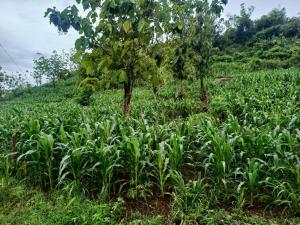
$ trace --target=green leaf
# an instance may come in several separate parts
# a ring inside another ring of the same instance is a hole
[[[120,83],[127,82],[128,80],[127,75],[125,71],[121,69],[121,70],[118,71],[118,79]]]
[[[143,19],[139,22],[138,27],[138,31],[140,32],[144,30],[146,26],[146,21]]]
[[[82,43],[81,39],[77,39],[75,43],[75,46],[76,50],[80,50],[81,48]]]
[[[102,59],[98,65],[98,70],[101,71],[105,69],[105,68],[109,68],[112,62],[112,60],[110,58],[106,57]]]
[[[92,70],[92,66],[88,66],[87,68],[86,66],[86,72],[87,74],[91,74]]]
[[[132,22],[128,20],[126,20],[123,24],[123,28],[126,33],[128,33],[128,32],[132,27]]]
[[[181,32],[183,29],[183,24],[182,23],[178,23],[177,26],[177,27]]]

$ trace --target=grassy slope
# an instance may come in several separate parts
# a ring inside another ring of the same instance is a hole
[[[60,191],[47,195],[40,191],[35,189],[27,188],[18,182],[10,181],[10,185],[4,185],[4,182],[0,187],[0,224],[99,224],[128,223],[128,220],[134,221],[131,224],[164,224],[163,220],[159,215],[152,218],[146,218],[138,213],[135,213],[127,220],[124,214],[123,203],[102,204],[98,202],[65,197],[65,193]],[[149,108],[155,108],[156,113],[150,115],[159,123],[163,123],[178,116],[173,113],[175,111],[184,117],[191,113],[198,113],[198,109],[194,105],[198,105],[197,90],[198,84],[194,84],[186,87],[187,98],[182,104],[174,103],[174,98],[172,97],[170,89],[176,91],[176,86],[171,85],[162,89],[159,94],[159,98],[166,98],[164,102],[158,104],[149,90],[142,88],[135,89],[134,94],[132,115],[135,117],[140,117],[140,112],[147,112]],[[62,82],[55,91],[50,87],[33,88],[28,94],[1,103],[2,106],[0,112],[9,115],[7,112],[24,110],[32,111],[32,115],[44,109],[51,110],[44,112],[45,116],[49,113],[63,113],[59,109],[63,106],[69,105],[79,110],[79,108],[71,97],[74,81]],[[275,219],[267,219],[260,217],[228,212],[221,210],[205,210],[199,211],[197,217],[205,224],[297,224],[293,218],[286,222],[283,218]],[[121,111],[122,101],[122,91],[115,92],[110,90],[98,93],[93,97],[94,101],[92,105],[84,109],[84,113],[91,115],[95,118],[99,114],[109,114]],[[223,111],[222,107],[226,108],[226,101],[233,96],[238,91],[242,91],[246,94],[246,90],[234,90],[234,85],[228,84],[221,84],[217,82],[209,81],[209,87],[212,106],[216,106],[210,112],[216,115]],[[13,118],[7,118],[8,123],[14,123]],[[246,75],[250,77],[260,75],[260,73]],[[284,73],[284,71],[278,71],[275,73]],[[160,116],[162,111],[165,116]],[[293,73],[299,73],[299,71],[293,71]],[[242,75],[237,74],[237,78]],[[222,94],[226,91],[226,95]]]
[[[54,225],[67,225],[74,224],[79,225],[83,224],[87,225],[120,224],[150,224],[154,225],[167,224],[175,224],[168,218],[163,218],[162,216],[150,214],[145,215],[136,210],[125,208],[125,204],[121,199],[113,203],[105,204],[98,201],[92,201],[85,199],[66,197],[65,193],[61,191],[57,191],[50,194],[46,194],[38,189],[29,188],[18,181],[10,180],[8,184],[0,184],[0,225]],[[296,219],[273,218],[269,215],[266,219],[262,214],[250,212],[245,213],[236,211],[227,211],[220,209],[210,210],[202,209],[195,215],[186,215],[186,224],[195,224],[195,221],[189,223],[189,217],[194,218],[196,215],[198,223],[210,225],[219,224],[237,225],[248,224],[258,225],[281,224],[296,224],[300,221]]]

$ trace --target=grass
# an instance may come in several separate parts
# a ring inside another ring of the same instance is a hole
[[[154,215],[153,212],[141,213],[135,208],[126,208],[124,200],[120,198],[114,202],[106,203],[99,201],[93,201],[76,197],[66,197],[65,193],[61,191],[55,191],[47,194],[41,190],[27,187],[18,181],[10,180],[8,185],[0,185],[0,225],[11,225],[15,224],[22,225],[28,224],[33,225],[37,225],[41,224],[48,225],[56,224],[60,225],[93,224],[127,224],[131,225],[140,224],[150,224],[154,225],[165,224],[179,224],[179,218],[175,219],[171,216],[167,218],[159,215]],[[199,205],[197,212],[189,213],[182,215],[183,224],[207,224],[211,225],[218,224],[234,224],[238,225],[245,224],[255,224],[259,225],[276,224],[296,224],[300,221],[296,219],[274,218],[264,218],[262,214],[255,212],[239,213],[235,211],[228,211],[221,209],[206,209]],[[177,212],[175,210],[170,213],[175,217]]]
[[[3,179],[1,193],[3,200],[3,211],[0,217],[7,224],[23,224],[17,220],[32,224],[50,224],[54,221],[63,224],[105,224],[105,220],[112,223],[153,224],[172,223],[181,224],[295,224],[300,208],[300,163],[299,159],[300,139],[299,95],[300,73],[299,69],[267,71],[231,75],[235,78],[225,82],[212,79],[207,80],[210,102],[208,112],[204,112],[198,99],[199,81],[185,83],[185,100],[176,100],[177,85],[173,82],[165,84],[155,97],[147,87],[137,87],[134,91],[132,112],[130,118],[124,119],[122,115],[122,90],[100,91],[94,95],[90,106],[80,107],[72,96],[72,80],[60,83],[57,89],[42,87],[32,89],[33,94],[20,96],[1,103],[0,116],[0,174]],[[8,211],[10,199],[16,200],[17,209]],[[15,182],[10,183],[11,177],[24,182],[26,187]],[[23,192],[33,193],[28,198],[20,199]],[[153,209],[151,212],[143,210],[145,205]],[[159,211],[157,206],[164,206],[165,210]],[[267,217],[263,216],[265,210]]]

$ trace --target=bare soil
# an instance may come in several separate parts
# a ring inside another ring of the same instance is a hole
[[[232,80],[235,80],[237,78],[233,77],[215,77],[214,79],[215,81],[224,82]]]

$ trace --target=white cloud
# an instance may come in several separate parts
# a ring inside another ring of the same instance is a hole
[[[258,18],[261,16],[266,14],[275,8],[282,7],[286,8],[288,16],[290,17],[297,16],[297,15],[300,11],[300,1],[298,0],[228,0],[229,2],[227,6],[226,5],[224,14],[227,15],[239,14],[241,4],[244,3],[248,6],[254,6],[255,8],[254,12],[253,13],[253,18]]]
[[[21,67],[22,71],[31,70],[33,65],[32,59],[33,60],[37,52],[39,52],[46,55],[51,53],[54,50],[60,50],[64,49],[68,50],[73,47],[78,35],[74,30],[65,35],[58,34],[57,29],[52,25],[50,25],[48,18],[44,18],[44,14],[47,8],[55,6],[58,8],[62,9],[75,1],[69,0],[62,1],[56,0],[50,0],[46,1],[36,0],[0,0],[0,42],[18,65]],[[14,72],[19,69],[17,67],[2,49],[0,49],[0,63],[7,72]]]

